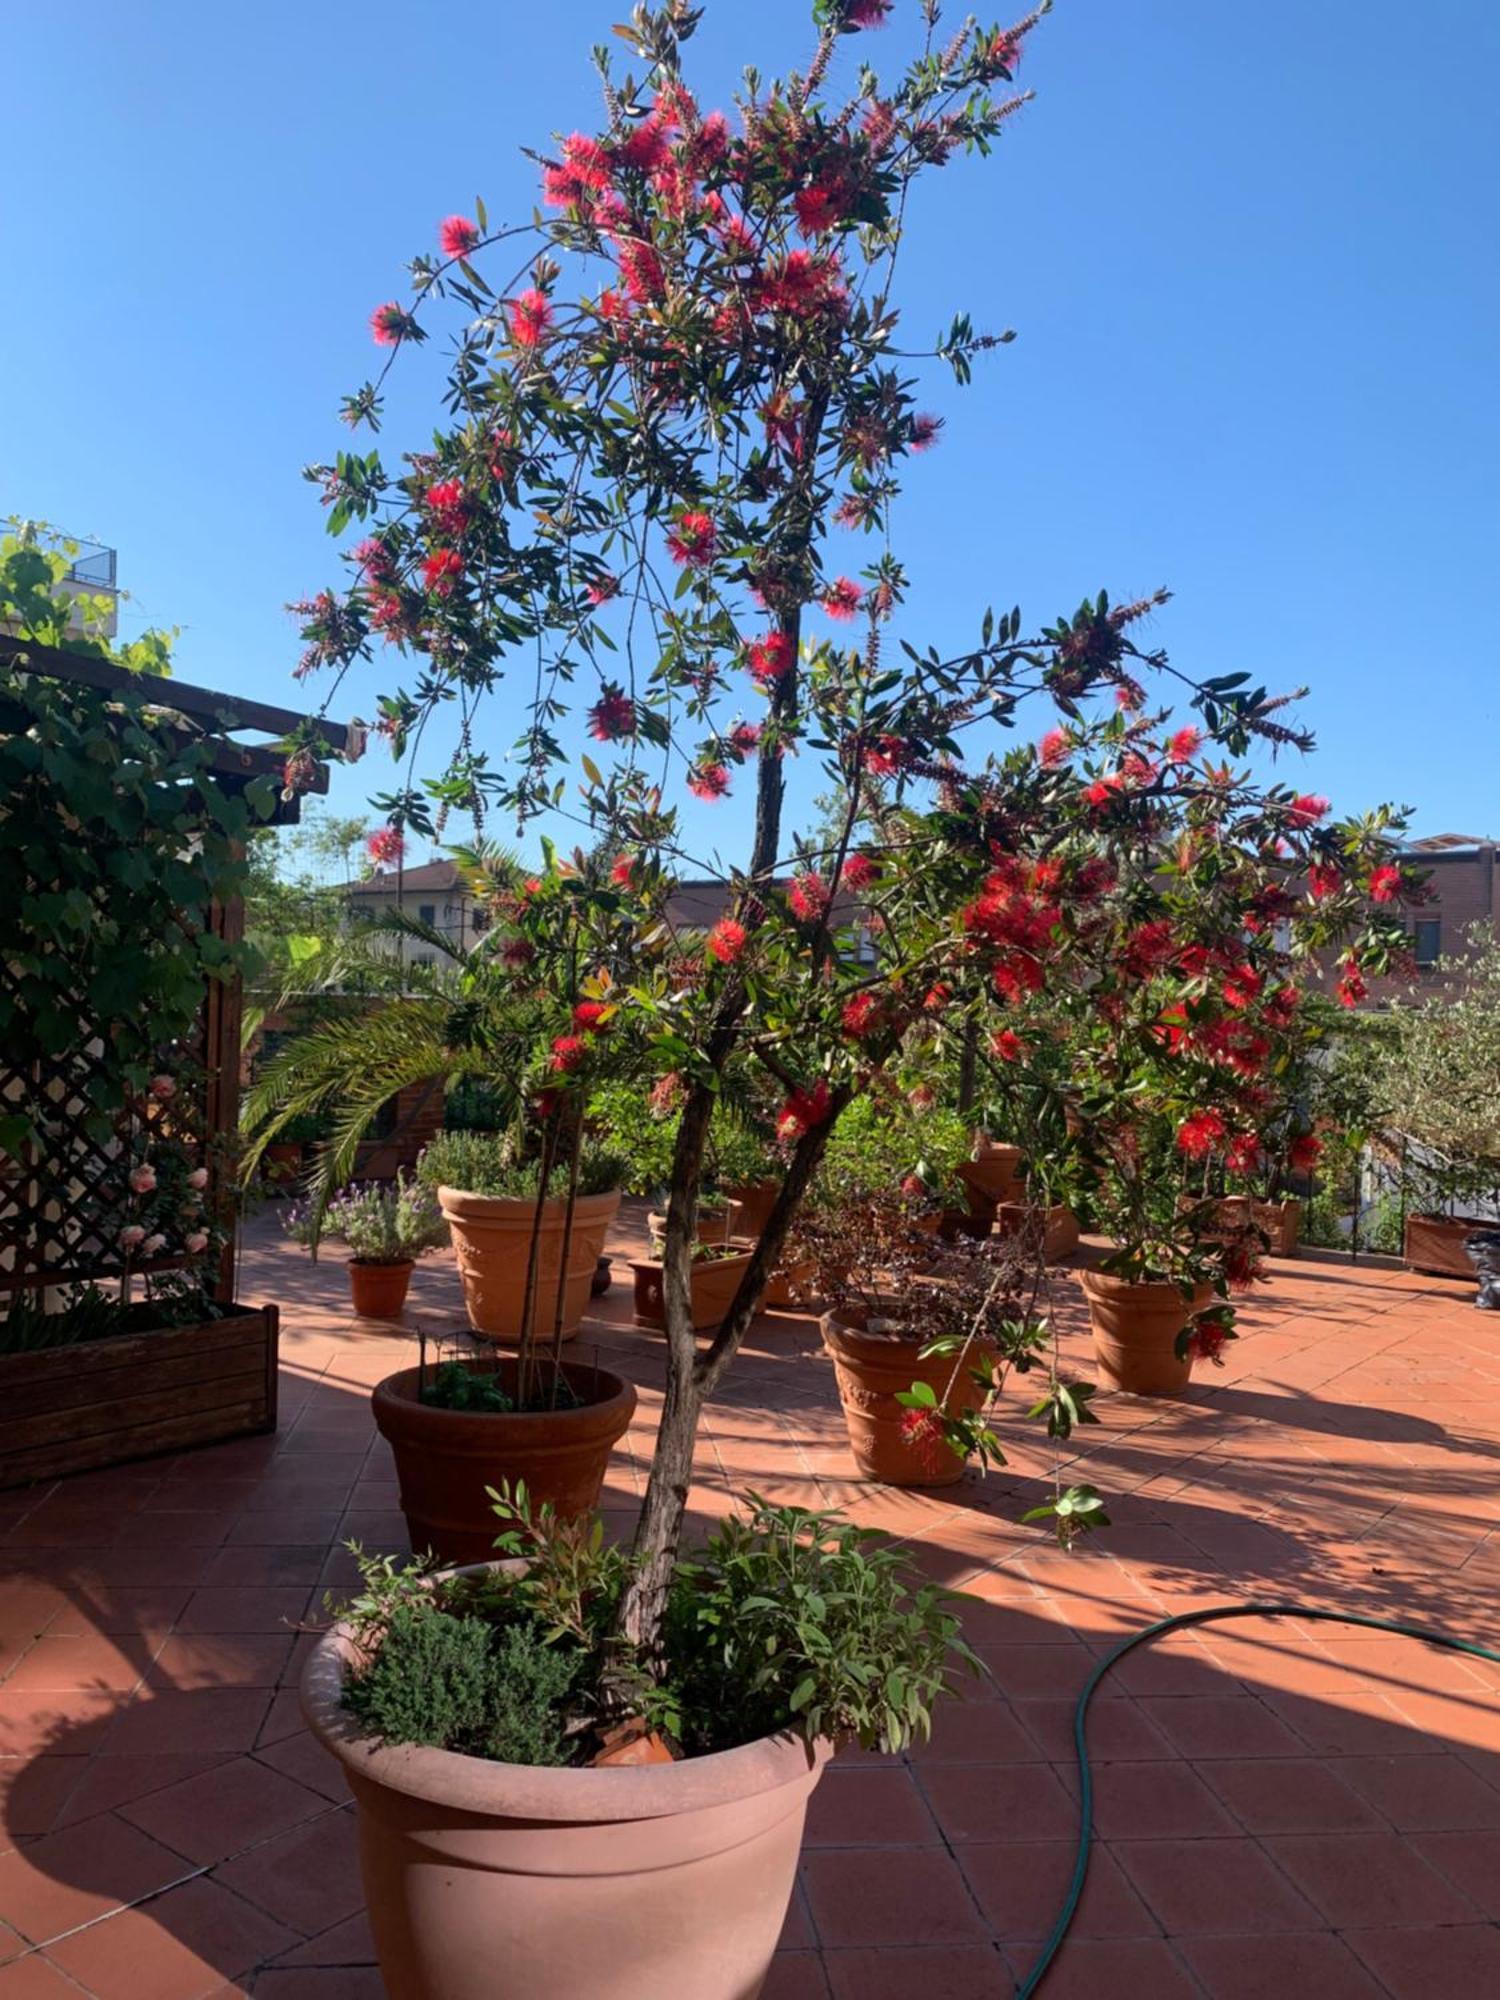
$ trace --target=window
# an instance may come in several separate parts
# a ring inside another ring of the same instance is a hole
[[[419,905],[418,913],[420,922],[430,927],[434,926],[436,921],[436,906],[429,904]]]
[[[1414,925],[1412,941],[1414,958],[1419,967],[1430,967],[1436,964],[1441,954],[1441,920],[1437,918],[1417,920]]]

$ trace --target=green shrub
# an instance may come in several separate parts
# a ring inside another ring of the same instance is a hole
[[[675,1112],[660,1113],[653,1105],[650,1091],[635,1085],[614,1082],[597,1088],[589,1100],[589,1120],[598,1130],[600,1144],[623,1161],[622,1185],[627,1193],[651,1197],[664,1196],[669,1184],[679,1121]],[[709,1192],[757,1183],[776,1170],[776,1156],[767,1141],[736,1111],[720,1103],[711,1118],[704,1168],[704,1187]]]
[[[439,1132],[425,1149],[417,1168],[419,1180],[430,1186],[444,1185],[481,1196],[532,1199],[538,1194],[540,1174],[537,1159],[517,1158],[511,1136],[482,1132],[449,1132]],[[625,1165],[616,1153],[592,1142],[585,1143],[579,1166],[578,1193],[587,1196],[620,1188]],[[554,1169],[549,1192],[554,1196],[566,1195],[567,1175],[565,1163]]]
[[[942,1199],[960,1202],[955,1170],[971,1153],[971,1135],[965,1120],[955,1112],[935,1107],[920,1114],[895,1113],[864,1097],[849,1105],[832,1133],[814,1188],[813,1201],[842,1207],[870,1195],[885,1195],[898,1188],[909,1175],[919,1175]]]

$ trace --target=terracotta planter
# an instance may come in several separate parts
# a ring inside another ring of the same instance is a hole
[[[265,1179],[276,1187],[285,1189],[294,1186],[301,1174],[304,1162],[304,1149],[300,1143],[278,1142],[267,1146],[262,1157],[262,1171]]]
[[[1078,1274],[1090,1306],[1095,1355],[1106,1387],[1130,1393],[1149,1395],[1178,1395],[1189,1385],[1192,1358],[1178,1359],[1175,1343],[1192,1314],[1207,1305],[1213,1293],[1208,1285],[1197,1286],[1190,1301],[1172,1283],[1132,1283],[1102,1272],[1086,1270]]]
[[[824,1313],[820,1322],[824,1343],[833,1360],[852,1453],[862,1475],[898,1487],[946,1487],[960,1482],[966,1465],[944,1445],[919,1447],[902,1436],[901,1424],[908,1411],[896,1399],[917,1382],[928,1383],[941,1399],[955,1373],[955,1357],[921,1358],[919,1340],[864,1331],[862,1311]],[[994,1360],[993,1345],[982,1342],[964,1364],[944,1406],[951,1415],[976,1410],[984,1399],[969,1370]]]
[[[726,1206],[721,1208],[699,1208],[696,1221],[697,1241],[721,1246],[730,1240],[731,1207]],[[659,1248],[665,1237],[667,1222],[667,1211],[649,1211],[647,1219],[649,1233],[654,1247]]]
[[[978,1216],[992,1217],[999,1202],[1019,1199],[1021,1192],[1020,1168],[1024,1157],[1019,1147],[995,1145],[980,1158],[959,1164],[957,1172],[964,1184],[971,1211]]]
[[[1073,1212],[1063,1204],[1051,1204],[1044,1212],[1025,1203],[1001,1202],[996,1209],[995,1230],[1002,1236],[1018,1235],[1040,1223],[1043,1228],[1042,1250],[1045,1263],[1063,1261],[1076,1250],[1080,1237],[1079,1223]]]
[[[727,1257],[694,1261],[691,1274],[691,1295],[694,1331],[708,1331],[717,1328],[727,1313],[737,1291],[743,1272],[750,1262],[750,1251]],[[631,1263],[634,1276],[634,1315],[637,1326],[664,1328],[663,1265],[657,1260],[644,1260]]]
[[[778,1182],[770,1180],[727,1190],[730,1202],[729,1234],[737,1238],[758,1238],[766,1227],[780,1187]]]
[[[375,1263],[351,1259],[347,1266],[354,1312],[361,1318],[393,1320],[400,1316],[405,1302],[414,1265],[412,1260],[393,1263]]]
[[[1293,1198],[1277,1202],[1253,1202],[1253,1218],[1256,1226],[1267,1235],[1270,1253],[1281,1256],[1294,1256],[1298,1249],[1302,1216],[1302,1204]]]
[[[311,1654],[302,1682],[302,1707],[315,1736],[342,1765],[356,1803],[363,1884],[384,1983],[391,2000],[585,2000],[754,2000],[761,1993],[791,1895],[808,1801],[832,1750],[791,1736],[768,1737],[727,1752],[668,1764],[583,1770],[511,1766],[427,1748],[392,1747],[360,1734],[341,1702],[344,1677],[357,1655],[345,1628],[335,1627]]]
[[[613,1373],[581,1363],[562,1363],[562,1373],[583,1407],[544,1413],[512,1414],[443,1410],[419,1402],[419,1370],[411,1367],[389,1376],[372,1391],[372,1407],[377,1427],[391,1445],[413,1551],[428,1549],[447,1562],[474,1562],[490,1555],[498,1528],[485,1488],[523,1479],[534,1503],[551,1502],[560,1516],[572,1518],[589,1513],[597,1503],[611,1451],[630,1423],[638,1400],[633,1385]],[[509,1358],[489,1364],[513,1389],[518,1364]]]
[[[812,1258],[778,1266],[773,1272],[766,1286],[761,1303],[763,1307],[781,1310],[805,1311],[813,1295],[811,1289],[816,1267]],[[754,1242],[746,1242],[743,1246],[748,1254],[754,1247]]]
[[[476,1334],[515,1345],[520,1339],[535,1202],[525,1199],[486,1197],[442,1186],[437,1190],[440,1207],[449,1225],[471,1327]],[[606,1233],[619,1207],[620,1195],[617,1190],[576,1199],[564,1299],[563,1338],[574,1338],[589,1299],[592,1280],[604,1248]],[[534,1330],[549,1340],[554,1325],[566,1202],[560,1196],[545,1203],[539,1240]]]
[[[1495,1228],[1497,1224],[1479,1218],[1430,1214],[1407,1214],[1403,1250],[1404,1260],[1411,1270],[1475,1281],[1475,1271],[1463,1247],[1465,1238],[1475,1231]]]

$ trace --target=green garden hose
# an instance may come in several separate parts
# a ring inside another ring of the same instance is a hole
[[[1126,1654],[1173,1631],[1226,1619],[1249,1617],[1293,1617],[1314,1621],[1348,1624],[1399,1635],[1500,1664],[1500,1651],[1403,1622],[1280,1602],[1249,1602],[1178,1614],[1148,1626],[1122,1641],[1099,1662],[1087,1681],[1075,1709],[1073,1734],[1080,1779],[1080,1828],[1072,1878],[1063,1905],[1034,1966],[1016,1990],[1016,2000],[1029,2000],[1037,1993],[1070,1928],[1084,1890],[1092,1843],[1093,1783],[1086,1741],[1086,1720],[1089,1703],[1104,1678]]]

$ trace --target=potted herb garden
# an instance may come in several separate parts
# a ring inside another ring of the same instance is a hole
[[[320,1235],[345,1243],[350,1253],[347,1267],[354,1310],[359,1317],[389,1320],[400,1317],[417,1258],[447,1242],[448,1229],[432,1189],[401,1174],[393,1184],[373,1183],[349,1185],[329,1201],[319,1230],[315,1234],[306,1208],[300,1204],[290,1211],[283,1227],[292,1240],[314,1248]]]

